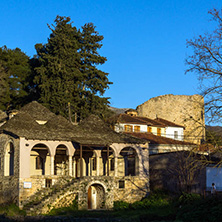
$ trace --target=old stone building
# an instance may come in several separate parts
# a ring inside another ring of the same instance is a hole
[[[169,121],[176,123],[185,127],[184,134],[184,141],[190,142],[198,144],[205,140],[205,128],[204,105],[204,98],[200,95],[194,95],[190,96],[184,95],[175,95],[169,94],[152,98],[137,107],[138,115],[146,117],[153,119],[158,118],[162,118]]]
[[[59,207],[69,205],[73,200],[77,200],[79,209],[109,209],[113,207],[113,202],[119,200],[131,202],[138,200],[145,196],[149,189],[149,177],[148,172],[149,167],[148,144],[146,141],[132,137],[128,135],[116,133],[100,119],[93,115],[83,121],[78,125],[74,125],[61,116],[57,116],[43,106],[36,102],[32,102],[24,107],[13,117],[0,127],[0,203],[13,202],[17,203],[21,208],[38,213],[45,213],[55,207]]]

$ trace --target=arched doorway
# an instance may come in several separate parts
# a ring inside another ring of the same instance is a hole
[[[103,186],[99,184],[92,184],[88,189],[88,209],[104,209],[105,207],[105,191]]]
[[[123,175],[121,176],[136,176],[138,173],[138,156],[134,148],[128,147],[123,149],[122,149],[120,153],[120,161],[123,163],[119,165],[121,166],[122,164],[123,168],[122,171]]]
[[[10,176],[14,175],[14,147],[12,143],[11,142],[9,143],[8,144],[6,148],[4,159],[4,176]]]

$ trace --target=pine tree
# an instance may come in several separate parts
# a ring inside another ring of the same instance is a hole
[[[108,102],[108,98],[100,97],[104,95],[105,91],[109,86],[109,84],[113,84],[108,80],[108,74],[98,69],[97,66],[104,64],[107,60],[104,56],[99,55],[98,51],[102,46],[101,40],[103,40],[103,36],[98,33],[95,29],[94,23],[88,23],[83,26],[82,29],[80,43],[81,43],[80,47],[81,47],[80,51],[81,57],[81,72],[84,77],[83,86],[83,104],[86,107],[85,112],[81,111],[81,116],[83,117],[87,116],[88,112],[93,113],[99,113],[104,112],[107,106]]]
[[[97,69],[96,66],[105,62],[106,58],[99,55],[97,51],[102,45],[100,42],[104,37],[98,35],[92,24],[86,24],[83,28],[82,32],[72,25],[69,17],[65,17],[57,16],[55,20],[55,25],[48,26],[52,32],[46,45],[38,44],[36,45],[37,55],[39,60],[40,66],[36,68],[37,75],[36,82],[40,90],[40,97],[39,101],[43,103],[55,113],[59,113],[65,116],[68,116],[68,104],[71,104],[72,113],[82,119],[91,113],[95,113],[105,108],[108,102],[108,98],[101,98],[109,84],[112,84],[108,81],[107,74]]]

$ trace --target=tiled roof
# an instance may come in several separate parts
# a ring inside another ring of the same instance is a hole
[[[167,126],[175,127],[179,127],[186,128],[183,126],[172,122],[158,117],[159,118],[154,119],[157,121]]]
[[[132,132],[134,133],[127,133],[125,134],[129,134],[135,137],[149,141],[149,144],[169,144],[186,145],[195,145],[195,144],[182,141],[176,140],[161,136],[157,136],[151,133],[138,133]]]
[[[146,143],[143,140],[127,135],[120,134],[115,132],[110,128],[98,117],[93,115],[89,117],[85,120],[79,125],[75,125],[71,124],[68,120],[61,116],[56,115],[40,104],[36,102],[32,102],[21,109],[18,114],[13,117],[2,126],[0,128],[0,132],[11,133],[19,137],[25,137],[26,139],[49,140],[60,140],[71,141],[83,144],[94,145],[95,144],[105,145],[113,143]],[[40,125],[36,120],[46,121]]]
[[[146,117],[135,116],[131,116],[126,114],[119,114],[114,116],[109,119],[109,122],[120,123],[136,124],[141,125],[145,125],[161,127],[165,127],[165,125],[155,120],[150,119]]]

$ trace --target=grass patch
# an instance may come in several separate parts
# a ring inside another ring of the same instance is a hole
[[[8,217],[23,216],[27,215],[25,214],[27,213],[23,210],[20,210],[18,206],[14,204],[9,204],[11,205],[1,205],[0,208],[0,215],[4,215]]]

